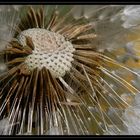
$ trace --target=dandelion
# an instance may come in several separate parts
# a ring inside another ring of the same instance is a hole
[[[0,84],[0,113],[1,123],[6,124],[2,131],[0,127],[1,134],[16,135],[33,135],[31,134],[40,135],[92,135],[90,134],[100,135],[109,131],[112,126],[116,134],[122,131],[123,127],[127,125],[122,116],[122,112],[127,108],[131,106],[132,99],[136,93],[140,92],[131,82],[132,79],[139,74],[120,62],[117,56],[126,54],[126,47],[124,47],[127,41],[126,36],[127,30],[122,25],[121,17],[123,6],[97,6],[99,5],[81,7],[77,9],[78,6],[36,6],[11,6],[12,10],[12,22],[5,22],[9,25],[0,24],[6,27],[6,37],[0,39],[5,42],[2,47],[0,55],[3,60],[1,67]],[[129,98],[126,101],[122,96],[125,92],[130,94]],[[8,13],[6,12],[2,10],[1,13]],[[75,10],[80,10],[76,13],[75,15]]]

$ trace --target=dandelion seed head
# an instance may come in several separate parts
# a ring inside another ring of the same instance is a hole
[[[40,69],[44,67],[45,67],[50,70],[51,73],[56,77],[60,77],[64,76],[67,71],[70,71],[71,65],[72,60],[73,62],[73,54],[72,54],[74,51],[75,50],[72,44],[68,41],[61,35],[57,33],[52,32],[45,29],[37,28],[31,28],[33,29],[24,30],[18,37],[20,44],[23,44],[21,45],[26,46],[26,36],[30,37],[35,47],[31,55],[28,56],[25,62],[31,71],[37,67]]]
[[[127,23],[135,14],[128,11],[128,14],[124,12],[127,8],[104,5],[106,6],[97,5],[93,6],[88,5],[84,6],[67,7],[63,6],[27,6],[20,8],[21,6],[14,5],[6,8],[0,7],[2,18],[0,26],[1,34],[0,33],[1,48],[0,46],[2,60],[6,65],[0,65],[0,91],[1,95],[0,106],[0,111],[1,119],[8,117],[9,124],[10,128],[6,128],[6,134],[30,135],[34,134],[41,135],[69,135],[74,134],[78,135],[83,134],[94,134],[98,135],[103,134],[119,134],[127,125],[133,126],[134,118],[127,122],[128,116],[131,117],[131,110],[135,116],[138,109],[124,110],[130,107],[135,94],[139,92],[139,85],[135,83],[139,81],[137,73],[133,72],[129,66],[130,60],[137,54],[134,47],[136,46],[129,38],[128,32],[126,28],[122,27],[122,23]],[[2,11],[7,13],[6,18]],[[121,19],[123,15],[126,19]],[[136,116],[136,121],[139,119]],[[133,26],[137,24],[132,23]]]

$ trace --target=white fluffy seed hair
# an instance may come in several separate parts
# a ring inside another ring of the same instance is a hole
[[[8,119],[9,118],[5,118],[1,120],[0,121],[0,135],[7,135],[9,132],[10,125]]]
[[[140,11],[140,5],[129,5],[127,6],[126,6],[122,14],[122,20],[124,21],[123,26],[125,28],[139,27],[140,21],[140,13],[139,15]]]
[[[73,13],[76,18],[83,16],[88,19],[92,23],[95,28],[95,31],[99,38],[99,42],[93,42],[93,46],[95,44],[99,46],[97,48],[99,52],[109,51],[110,52],[118,49],[119,48],[123,47],[126,42],[126,40],[121,37],[126,36],[127,31],[128,32],[123,26],[122,13],[123,15],[123,9],[125,6],[120,5],[116,6],[110,5],[106,5],[102,6],[98,5],[94,5],[94,9],[92,5],[86,5],[84,6],[79,6],[79,10],[77,7],[76,12],[74,9]],[[79,14],[77,16],[77,9]]]
[[[99,42],[99,51],[103,52],[106,50],[110,52],[118,49],[119,48],[125,48],[126,53],[122,56],[117,55],[116,59],[121,62],[127,61],[130,58],[139,60],[139,56],[136,56],[136,51],[138,50],[134,50],[134,42],[126,42],[126,40],[122,40],[121,37],[121,33],[123,37],[123,35],[129,33],[130,30],[126,30],[129,29],[135,29],[139,28],[140,20],[140,5],[134,5],[118,6],[118,10],[117,8],[112,11],[114,7],[112,4],[112,8],[107,9],[99,12],[99,16],[98,15],[97,22],[95,21],[96,33],[103,37],[102,42]],[[135,98],[133,106],[129,108],[124,111],[113,108],[112,108],[108,111],[110,118],[114,118],[114,123],[115,121],[118,128],[120,127],[120,130],[118,130],[112,125],[109,126],[108,131],[105,132],[104,135],[139,135],[140,133],[140,126],[139,128],[140,119],[139,115],[140,111],[140,105],[139,100],[140,96],[138,92],[138,94]],[[98,12],[94,12],[94,10],[97,11],[101,8],[106,7],[95,6],[95,9],[93,10],[92,6],[83,6],[84,16],[88,18],[94,14],[96,15]],[[136,80],[132,80],[133,85],[140,89],[139,86],[140,81],[139,80],[139,76],[136,76]],[[114,72],[120,75],[127,76],[127,72],[118,69]],[[117,117],[121,117],[125,127],[123,129],[122,126],[117,121]],[[132,96],[128,94],[124,94],[124,101],[128,96]],[[75,16],[77,19],[79,13],[80,17],[82,12],[78,12],[78,15],[77,12]],[[112,83],[112,86],[114,90],[118,88]],[[115,115],[117,114],[112,112],[118,112],[118,110],[120,115]],[[123,8],[120,11],[119,8]],[[137,70],[138,73],[140,70]],[[81,11],[82,7],[79,11]],[[107,15],[111,14],[111,16]]]
[[[15,26],[19,23],[19,12],[18,14],[19,9],[23,6],[19,5],[0,5],[0,51],[4,50],[6,47],[9,41],[11,41],[11,40],[13,37],[15,30],[14,31]],[[7,70],[7,66],[6,65],[3,61],[3,59],[0,55],[0,73],[1,73]]]
[[[0,51],[4,50],[6,45],[8,44],[8,43],[13,37],[15,31],[14,29],[17,24],[18,24],[19,20],[18,15],[19,17],[19,15],[18,11],[20,6],[16,5],[18,6],[14,5],[16,6],[6,5],[0,5]]]
[[[125,125],[125,126],[122,131],[118,132],[114,126],[112,124],[109,129],[109,130],[104,133],[104,135],[139,135],[140,133],[140,95],[138,94],[137,94],[134,99],[133,101],[133,105],[127,108],[126,108],[124,112],[122,112],[122,116],[123,122]],[[128,94],[123,95],[126,96],[123,98],[127,99],[126,98],[131,95]]]

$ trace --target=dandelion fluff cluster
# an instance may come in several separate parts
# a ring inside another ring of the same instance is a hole
[[[136,83],[136,78],[138,81],[139,73],[135,70],[131,68],[132,64],[137,66],[139,59],[136,55],[136,53],[132,46],[132,32],[126,26],[130,20],[126,21],[134,12],[127,14],[126,10],[127,6],[103,5],[79,6],[81,5],[70,6],[36,5],[38,6],[26,5],[22,6],[12,5],[7,8],[0,6],[0,14],[1,18],[0,25],[4,31],[0,36],[0,56],[1,60],[0,65],[0,117],[1,121],[0,134],[5,135],[66,135],[92,135],[115,134],[122,134],[128,125],[125,115],[128,109],[131,108],[135,95],[139,93]],[[12,18],[6,18],[10,16]]]

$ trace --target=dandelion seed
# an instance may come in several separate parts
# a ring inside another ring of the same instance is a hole
[[[13,8],[18,14],[13,23],[10,32],[10,36],[0,53],[1,57],[3,57],[5,65],[1,69],[2,72],[0,76],[0,119],[2,120],[6,117],[10,126],[7,130],[6,134],[13,135],[30,135],[34,134],[41,135],[74,135],[92,135],[90,134],[100,135],[109,131],[111,126],[115,127],[115,132],[120,132],[123,125],[127,126],[121,115],[117,110],[124,111],[124,109],[131,105],[131,100],[126,100],[121,95],[124,93],[130,93],[131,98],[140,91],[130,83],[132,82],[118,72],[120,68],[123,71],[127,71],[131,77],[140,75],[121,63],[115,61],[117,54],[113,57],[115,53],[113,51],[122,47],[118,47],[119,45],[123,46],[126,42],[122,37],[125,30],[121,25],[117,23],[114,28],[114,20],[111,20],[117,11],[117,17],[121,17],[121,11],[124,6],[93,6],[94,10],[81,7],[78,14],[74,16],[76,6],[25,6],[23,9],[19,7],[15,6]],[[117,122],[121,122],[119,127],[113,119],[117,117]],[[116,45],[113,49],[111,49],[114,44]],[[4,29],[9,32],[7,28]],[[113,116],[111,112],[113,109]],[[112,10],[114,11],[112,15]],[[114,42],[116,39],[116,44]]]
[[[140,6],[138,5],[130,5],[126,6],[122,15],[122,20],[124,20],[124,22],[123,26],[126,28],[138,27],[139,23],[140,23],[139,19],[140,17],[139,16]]]

